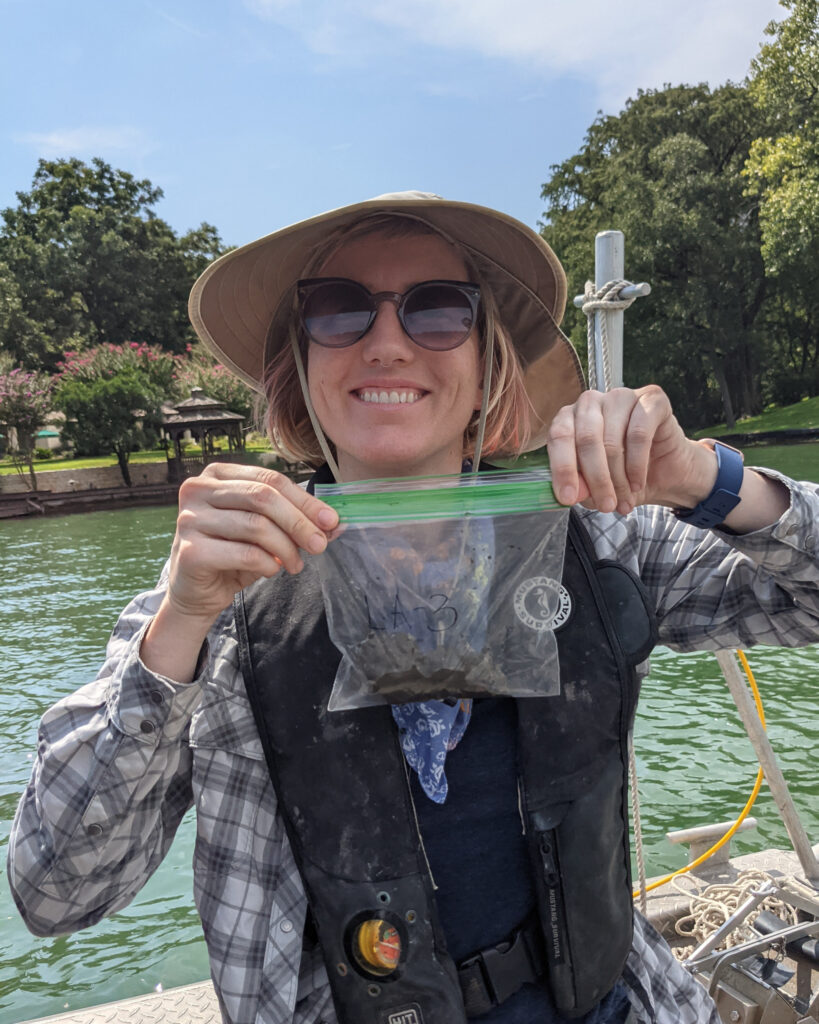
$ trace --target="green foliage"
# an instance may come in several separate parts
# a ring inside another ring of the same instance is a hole
[[[256,394],[252,389],[221,364],[216,363],[200,343],[191,348],[187,359],[177,361],[175,380],[178,397],[187,397],[193,387],[200,387],[207,396],[223,403],[228,410],[243,415],[249,420],[252,415]]]
[[[0,287],[0,345],[24,365],[52,370],[64,350],[79,350],[103,342],[121,344],[135,338],[173,352],[182,352],[193,337],[185,309],[191,284],[206,262],[222,248],[216,229],[206,223],[179,239],[167,223],[156,216],[154,207],[163,195],[160,189],[96,158],[90,166],[76,159],[39,162],[30,191],[17,193],[18,206],[4,210],[0,242],[0,262],[4,264],[6,284]]]
[[[627,237],[627,275],[632,280],[651,281],[652,296],[635,304],[628,312],[625,363],[626,384],[637,386],[653,381],[665,387],[681,420],[689,426],[718,418],[721,408],[730,420],[734,409],[746,414],[762,407],[758,384],[765,352],[757,322],[765,293],[758,224],[753,203],[744,196],[741,171],[761,119],[745,88],[729,85],[712,91],[702,84],[642,92],[617,116],[599,116],[589,129],[580,152],[554,168],[541,193],[547,205],[542,233],[560,255],[569,276],[570,294],[582,293],[585,280],[592,276],[592,240],[595,232],[618,227]],[[585,350],[585,318],[579,313],[571,332]]]
[[[135,342],[123,344],[105,344],[83,351],[65,351],[63,360],[58,363],[58,377],[89,381],[100,378],[109,379],[124,371],[132,371],[148,381],[153,391],[159,393],[162,398],[171,398],[177,393],[176,376],[185,358],[176,356],[157,347]]]
[[[89,354],[89,358],[77,357],[67,360],[60,373],[55,395],[55,404],[67,415],[62,437],[72,442],[77,455],[116,453],[125,484],[131,486],[128,464],[131,452],[154,443],[161,420],[160,408],[164,395],[147,371],[139,365],[140,356],[137,350],[115,346],[103,346]]]
[[[753,145],[744,171],[747,194],[758,202],[762,244],[761,251],[775,297],[769,316],[769,339],[782,370],[771,377],[767,386],[771,397],[779,402],[819,393],[819,291],[815,286],[819,267],[819,0],[780,0],[789,14],[780,22],[771,22],[765,31],[770,40],[763,45],[753,65],[749,91],[767,125]]]
[[[45,375],[27,371],[16,367],[0,371],[0,426],[6,437],[6,444],[11,454],[28,467],[32,488],[36,491],[36,479],[33,467],[34,452],[37,432],[41,429],[52,406],[52,383]]]

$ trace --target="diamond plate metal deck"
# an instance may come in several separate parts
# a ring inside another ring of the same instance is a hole
[[[211,981],[171,989],[158,993],[151,993],[141,996],[38,1019],[36,1024],[221,1024],[222,1019],[215,993]],[[27,1021],[20,1024],[35,1024],[34,1021]]]

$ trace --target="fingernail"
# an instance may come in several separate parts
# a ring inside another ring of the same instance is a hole
[[[575,488],[569,485],[567,485],[560,488],[558,497],[562,504],[567,505],[573,504],[576,500],[576,492]]]
[[[318,512],[318,524],[324,528],[328,529],[334,527],[337,521],[337,515],[335,511],[326,507]]]
[[[599,507],[600,511],[607,513],[613,512],[616,506],[616,502],[614,498],[610,497],[606,497],[600,502]]]
[[[326,546],[326,537],[320,533],[316,533],[310,537],[307,543],[307,547],[310,552],[316,554],[322,552]]]

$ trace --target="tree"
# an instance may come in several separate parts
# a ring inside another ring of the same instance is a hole
[[[744,87],[729,84],[712,91],[705,85],[672,87],[639,93],[618,116],[599,115],[590,128],[580,152],[556,167],[541,193],[547,204],[542,234],[558,252],[568,271],[571,294],[583,291],[583,282],[592,275],[592,241],[596,231],[617,227],[626,233],[628,277],[652,282],[652,296],[628,311],[625,380],[634,387],[654,380],[666,389],[682,422],[690,426],[717,421],[721,409],[730,424],[737,415],[760,411],[762,400],[759,383],[766,354],[759,319],[766,295],[756,204],[745,196],[741,172],[760,123],[760,115]],[[574,328],[584,350],[585,326]]]
[[[214,362],[213,358],[204,348],[200,342],[190,348],[187,359],[179,359],[176,364],[175,382],[178,395],[187,397],[193,387],[200,387],[207,396],[223,403],[228,410],[239,414],[250,420],[252,416],[257,397],[256,393],[234,374],[221,364]]]
[[[773,383],[781,401],[794,401],[804,395],[819,393],[819,290],[815,287],[819,265],[819,0],[780,0],[790,14],[781,22],[772,21],[765,30],[771,41],[764,44],[753,63],[749,93],[769,124],[765,134],[753,142],[744,171],[748,195],[758,198],[763,260],[778,297],[771,336],[789,370]]]
[[[128,465],[131,452],[154,442],[161,422],[161,403],[168,397],[176,362],[170,354],[135,343],[125,346],[105,345],[84,353],[67,353],[57,378],[55,403],[67,417],[62,435],[73,442],[76,454],[115,454],[126,486],[132,486]]]
[[[18,206],[2,211],[3,226],[0,232],[0,258],[11,280],[16,319],[4,314],[0,295],[0,345],[25,365],[52,370],[63,351],[87,348],[104,341],[118,344],[135,338],[180,354],[194,338],[185,313],[188,294],[196,274],[222,248],[216,228],[206,224],[180,238],[154,212],[163,192],[146,180],[140,180],[95,158],[90,166],[77,159],[39,162],[30,192],[17,192]]]
[[[28,372],[18,367],[0,372],[0,419],[9,452],[27,466],[33,491],[37,491],[37,482],[33,462],[37,433],[44,425],[52,406],[51,398],[52,384],[48,377],[42,374]]]

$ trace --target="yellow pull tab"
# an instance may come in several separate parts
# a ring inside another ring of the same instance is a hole
[[[375,974],[391,973],[398,965],[401,953],[401,940],[397,929],[385,920],[371,919],[362,923],[356,930],[354,941],[354,948],[358,955],[361,966]]]

